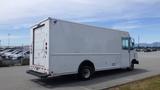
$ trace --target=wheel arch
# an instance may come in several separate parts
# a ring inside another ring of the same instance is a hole
[[[95,71],[95,67],[94,63],[89,60],[85,60],[83,61],[79,64],[78,71],[79,72],[82,66],[90,66],[93,70],[94,71]]]
[[[130,62],[133,64],[139,64],[139,61],[135,59],[134,59]]]

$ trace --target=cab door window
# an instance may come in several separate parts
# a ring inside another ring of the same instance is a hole
[[[129,40],[131,39],[127,38],[122,38],[122,49],[127,50],[129,49]]]

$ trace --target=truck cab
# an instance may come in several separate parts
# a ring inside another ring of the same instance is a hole
[[[129,62],[129,64],[130,67],[128,67],[129,70],[133,70],[134,68],[134,64],[139,64],[139,61],[137,61],[138,59],[138,55],[135,49],[135,40],[131,37],[123,37],[122,40],[122,51],[124,55],[123,58],[128,59],[130,60],[127,62],[126,59],[123,63],[124,65],[122,66],[128,65]]]

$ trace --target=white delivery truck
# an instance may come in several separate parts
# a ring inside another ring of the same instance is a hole
[[[75,23],[70,22],[56,19],[49,18],[33,26],[31,30],[32,42],[30,58],[30,70],[27,71],[27,73],[40,77],[44,78],[49,77],[54,77],[64,75],[73,74],[77,74],[83,79],[89,79],[94,72],[96,71],[107,70],[123,68],[124,69],[133,70],[134,68],[134,64],[138,64],[139,62],[137,59],[137,54],[135,50],[134,49],[134,41],[130,36],[128,32],[109,29],[86,25]]]

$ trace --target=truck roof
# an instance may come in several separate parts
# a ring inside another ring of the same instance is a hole
[[[129,34],[129,32],[116,29],[107,28],[94,26],[92,25],[82,24],[77,22],[73,22],[65,20],[57,19],[49,17],[47,19],[43,20],[36,24],[30,27],[32,28],[48,20],[54,20],[66,22],[71,23],[82,25],[88,26],[91,27],[99,28],[107,30],[110,30],[122,32],[128,34]]]

